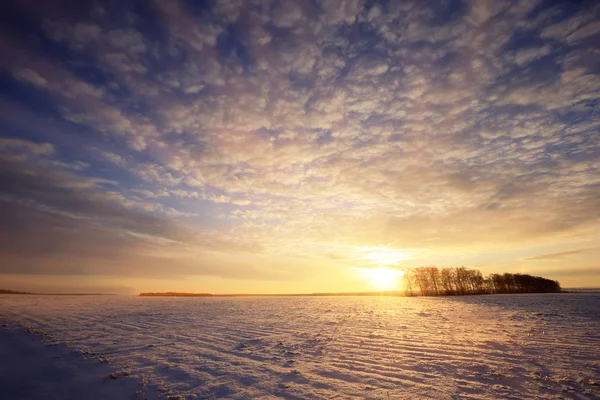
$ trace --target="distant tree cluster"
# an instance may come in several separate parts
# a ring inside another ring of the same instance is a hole
[[[409,270],[404,276],[406,295],[417,295],[430,296],[453,295],[488,294],[517,293],[548,293],[561,291],[560,284],[556,281],[526,274],[514,274],[510,273],[498,274],[491,274],[487,277],[483,276],[480,271],[462,267],[452,268],[420,267]]]
[[[191,293],[171,292],[150,292],[146,293],[140,293],[139,296],[146,297],[209,297],[213,296],[212,294],[208,293]]]
[[[26,292],[16,291],[4,289],[0,289],[0,294],[32,294],[28,292]]]

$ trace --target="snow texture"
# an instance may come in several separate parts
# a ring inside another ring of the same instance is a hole
[[[351,399],[515,399],[532,398],[555,399],[600,399],[600,294],[569,293],[565,294],[469,296],[441,298],[350,297],[147,298],[116,296],[0,296],[0,317],[8,326],[2,328],[2,348],[7,347],[5,337],[14,337],[16,323],[41,337],[41,342],[58,346],[34,346],[34,352],[60,351],[80,355],[76,361],[98,376],[94,393],[101,393],[102,388],[124,379],[137,381],[141,390],[130,382],[121,386],[121,395],[174,399],[253,398],[318,399],[328,398]],[[11,353],[4,350],[1,362],[3,372],[15,361],[5,357]],[[102,360],[112,372],[96,369]],[[75,372],[73,378],[74,386],[81,377]]]

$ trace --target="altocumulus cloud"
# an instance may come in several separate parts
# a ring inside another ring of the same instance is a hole
[[[77,2],[64,0],[47,2],[11,1],[3,15],[0,54],[2,95],[0,112],[2,165],[1,195],[3,272],[144,274],[160,268],[160,260],[172,256],[181,274],[260,274],[256,268],[216,266],[202,256],[208,252],[256,254],[290,254],[326,244],[338,245],[445,248],[481,243],[491,250],[529,242],[560,243],[565,237],[597,241],[600,213],[599,71],[600,6],[593,2],[491,1],[235,1]]]

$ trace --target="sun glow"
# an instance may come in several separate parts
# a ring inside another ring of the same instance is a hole
[[[365,246],[360,249],[363,254],[361,258],[366,261],[372,264],[379,265],[394,265],[401,261],[406,260],[411,258],[410,254],[406,251],[398,249],[390,248],[383,246],[377,246],[371,247]]]
[[[357,268],[369,282],[372,286],[378,290],[393,290],[398,289],[398,278],[404,276],[403,271],[384,267],[378,268]]]

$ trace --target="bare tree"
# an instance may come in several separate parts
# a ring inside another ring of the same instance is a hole
[[[463,267],[453,268],[443,268],[439,270],[436,266],[415,268],[408,271],[405,276],[405,294],[414,296],[416,287],[419,294],[424,296],[455,295],[503,293],[525,293],[560,292],[560,285],[557,281],[525,274],[513,274],[509,273],[499,274],[491,274],[487,277],[483,276],[480,271]]]
[[[448,268],[443,268],[441,271],[440,278],[441,284],[444,292],[442,293],[445,295],[451,295],[455,294],[454,281],[452,270]]]

